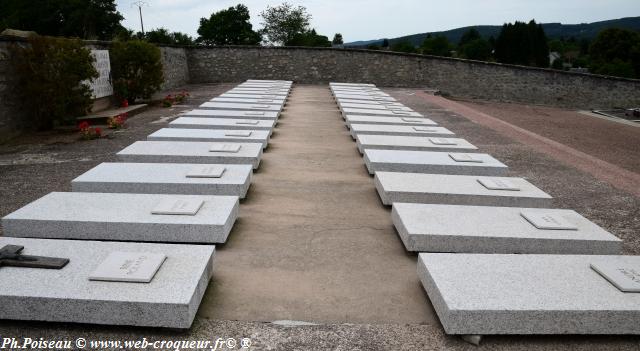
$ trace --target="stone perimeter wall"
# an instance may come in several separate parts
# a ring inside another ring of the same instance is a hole
[[[279,79],[292,80],[298,83],[326,83],[334,81],[373,83],[382,87],[421,87],[438,90],[453,96],[587,109],[592,108],[625,107],[640,106],[640,80],[625,79],[493,63],[418,55],[352,49],[259,47],[221,47],[217,48],[188,48],[190,83],[240,82],[249,79]]]

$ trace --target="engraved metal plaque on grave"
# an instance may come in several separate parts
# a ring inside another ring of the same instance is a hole
[[[226,169],[224,166],[218,165],[202,165],[200,166],[196,166],[187,172],[186,177],[191,178],[221,178]]]
[[[212,152],[233,153],[237,153],[241,149],[241,145],[237,144],[215,144],[210,147],[209,151]]]
[[[159,215],[188,215],[192,216],[196,215],[204,203],[204,200],[200,199],[180,198],[165,198],[155,205],[151,212],[152,214]]]
[[[548,211],[523,211],[519,214],[531,224],[535,227],[539,229],[554,230],[577,230],[578,228],[573,224],[560,215],[552,213]]]
[[[245,137],[247,137],[251,136],[252,132],[250,131],[225,131],[225,136]]]
[[[162,254],[145,252],[124,252],[116,251],[109,254],[89,276],[89,280],[100,281],[146,283],[150,283],[166,259],[166,255]]]
[[[483,160],[479,158],[476,154],[462,153],[450,153],[448,154],[450,158],[457,162],[478,163],[483,163]]]
[[[591,268],[603,277],[622,292],[632,293],[636,293],[640,292],[640,266],[630,266],[626,264],[616,262],[613,260],[609,262],[590,263]]]
[[[499,190],[516,191],[520,191],[520,188],[516,186],[509,181],[505,179],[491,178],[478,178],[477,181],[486,188],[490,190]]]

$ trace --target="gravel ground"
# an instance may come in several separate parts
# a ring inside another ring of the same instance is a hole
[[[477,348],[454,337],[445,335],[440,324],[335,324],[284,326],[271,323],[217,320],[198,317],[189,331],[178,331],[123,327],[110,327],[57,323],[0,321],[0,339],[7,337],[73,341],[80,337],[90,340],[139,340],[146,337],[150,340],[214,340],[218,338],[251,338],[252,350],[472,350]],[[388,91],[407,105],[427,115],[510,166],[511,174],[524,177],[553,196],[556,207],[573,209],[625,240],[624,250],[626,254],[640,254],[640,200],[584,173],[567,166],[491,130],[477,125],[462,117],[435,109],[409,90],[394,89]],[[82,173],[102,162],[115,160],[115,153],[137,140],[141,140],[164,124],[151,122],[164,121],[181,111],[198,105],[207,98],[227,90],[230,85],[192,85],[186,88],[192,95],[186,106],[169,109],[152,108],[132,118],[127,129],[113,134],[113,138],[93,141],[74,141],[74,136],[47,135],[27,136],[0,147],[0,199],[0,215],[5,215],[52,191],[70,191],[70,181]],[[640,338],[628,336],[490,336],[483,341],[481,348],[492,350],[640,350]],[[613,145],[611,154],[629,152]],[[534,132],[540,132],[535,125],[529,125]],[[563,141],[576,139],[569,134]],[[123,349],[103,346],[98,349]],[[565,133],[570,134],[573,129],[566,129]]]

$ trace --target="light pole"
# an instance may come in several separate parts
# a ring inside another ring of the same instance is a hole
[[[140,0],[139,0],[132,3],[132,6],[137,6],[139,10],[140,21],[141,27],[141,31],[143,35],[145,34],[144,29],[143,21],[142,16],[142,12],[141,10],[142,6],[148,6],[148,3],[144,1]]]

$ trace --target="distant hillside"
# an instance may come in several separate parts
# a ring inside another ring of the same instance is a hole
[[[640,31],[640,17],[629,17],[619,19],[603,21],[585,24],[574,24],[546,23],[542,25],[548,37],[554,39],[562,37],[568,38],[573,37],[577,39],[592,39],[603,29],[614,27],[636,30]],[[503,25],[480,25],[458,28],[446,31],[425,33],[411,35],[389,39],[390,43],[407,40],[416,46],[420,46],[429,33],[433,36],[440,35],[445,36],[451,43],[458,43],[464,32],[471,28],[476,28],[484,38],[488,38],[491,36],[497,37]],[[376,40],[358,41],[350,43],[346,43],[345,46],[354,47],[360,47],[370,45],[381,45],[384,39],[374,39]]]

